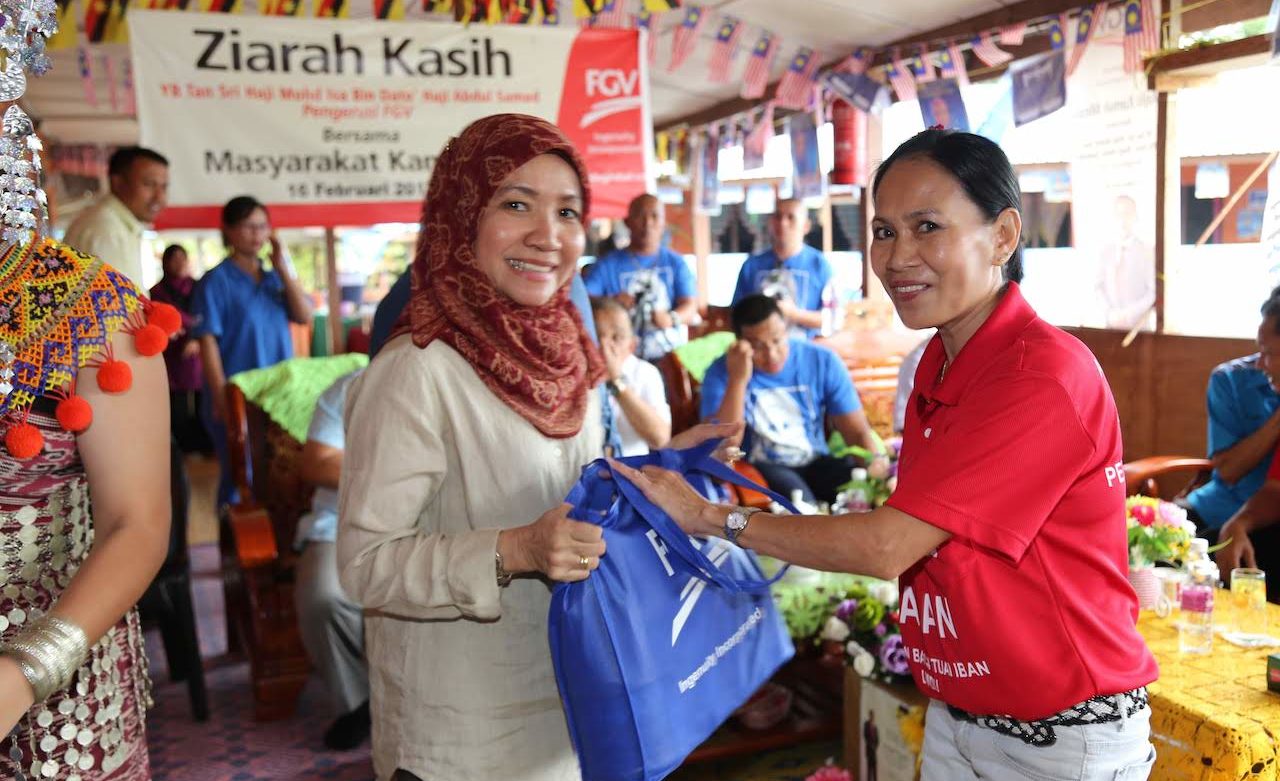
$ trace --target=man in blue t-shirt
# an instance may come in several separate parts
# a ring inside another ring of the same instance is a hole
[[[761,293],[777,299],[781,314],[795,336],[813,338],[821,334],[824,325],[822,313],[824,294],[831,296],[832,268],[821,252],[803,242],[810,228],[807,209],[799,199],[782,199],[778,203],[768,223],[773,248],[747,259],[740,271],[733,298],[734,305],[750,294]]]
[[[1280,287],[1276,287],[1262,308],[1263,320],[1257,333],[1258,353],[1218,365],[1210,377],[1207,395],[1208,418],[1208,454],[1214,466],[1211,480],[1191,493],[1184,502],[1192,518],[1202,529],[1217,531],[1261,487],[1280,438]]]
[[[654,195],[642,194],[631,201],[625,222],[632,236],[628,248],[609,253],[590,267],[584,280],[591,298],[613,298],[623,305],[632,317],[633,329],[639,341],[638,355],[645,360],[655,361],[687,340],[686,326],[696,316],[695,281],[688,265],[680,255],[661,245],[665,227],[664,207]]]
[[[846,368],[834,352],[801,339],[791,339],[776,299],[757,293],[743,299],[732,310],[732,325],[738,340],[707,371],[701,389],[701,418],[730,422],[746,420],[748,461],[758,468],[771,488],[787,497],[798,489],[806,502],[834,502],[838,487],[850,479],[851,459],[834,457],[828,452],[824,422],[828,417],[847,442],[879,454],[883,448],[868,422]]]

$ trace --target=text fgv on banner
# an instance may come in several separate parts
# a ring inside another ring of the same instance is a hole
[[[274,225],[285,226],[417,222],[434,160],[449,139],[477,118],[504,112],[533,114],[558,124],[585,158],[592,182],[592,217],[622,217],[631,198],[650,187],[652,166],[648,74],[637,30],[585,30],[513,26],[464,26],[446,23],[243,17],[227,15],[132,10],[129,19],[142,142],[170,159],[170,207],[159,217],[158,228],[217,226],[222,203],[247,193],[269,205]]]

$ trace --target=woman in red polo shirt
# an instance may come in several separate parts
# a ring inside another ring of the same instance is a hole
[[[882,164],[875,177],[872,265],[908,327],[939,329],[920,362],[905,425],[899,484],[886,506],[866,514],[788,518],[705,502],[671,471],[617,467],[691,534],[720,535],[763,553],[809,567],[901,579],[899,620],[914,679],[931,699],[921,775],[926,779],[1020,778],[1071,779],[1146,779],[1154,759],[1145,686],[1158,677],[1157,665],[1136,630],[1137,601],[1128,581],[1121,437],[1115,403],[1096,359],[1079,341],[1039,319],[1020,293],[1020,203],[1017,179],[1000,147],[977,135],[932,128],[905,142]]]

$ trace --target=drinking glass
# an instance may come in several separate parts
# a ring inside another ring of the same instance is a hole
[[[1236,568],[1231,571],[1231,584],[1233,623],[1233,632],[1242,643],[1262,643],[1266,641],[1268,631],[1265,572],[1254,568]]]

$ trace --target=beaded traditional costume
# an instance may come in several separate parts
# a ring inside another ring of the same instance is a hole
[[[0,150],[0,456],[0,649],[22,649],[31,631],[61,621],[48,616],[90,552],[94,534],[91,496],[75,436],[92,425],[93,409],[75,390],[80,368],[97,368],[96,385],[106,393],[126,393],[132,384],[131,367],[113,356],[111,337],[121,330],[131,333],[139,355],[156,356],[180,324],[179,314],[168,305],[148,303],[126,277],[98,260],[41,235],[46,221],[46,199],[38,184],[41,145],[30,120],[15,103],[4,112]],[[66,663],[45,693],[33,683],[39,699],[0,744],[0,778],[67,781],[144,781],[150,777],[144,726],[150,688],[137,613],[131,610],[94,645],[72,674],[79,653]],[[26,89],[25,68],[39,74],[48,69],[43,40],[56,29],[55,0],[0,0],[0,42],[5,64],[0,74],[0,101],[15,101]]]

